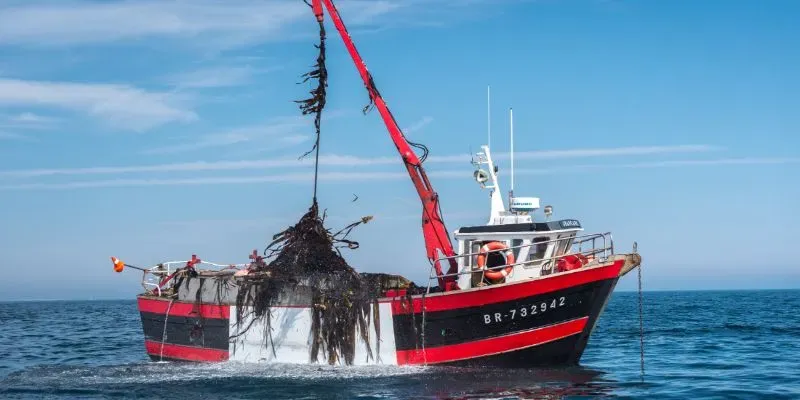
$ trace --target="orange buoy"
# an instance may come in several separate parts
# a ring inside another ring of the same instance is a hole
[[[125,266],[124,262],[123,262],[117,258],[112,256],[111,259],[114,266],[114,271],[118,273],[122,272],[123,271]]]

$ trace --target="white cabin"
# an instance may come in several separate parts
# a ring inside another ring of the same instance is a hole
[[[547,205],[544,210],[547,221],[535,222],[532,213],[540,207],[539,199],[534,197],[511,197],[507,212],[499,188],[496,168],[492,161],[488,146],[482,146],[482,151],[477,153],[477,160],[472,160],[476,169],[474,176],[481,187],[490,191],[491,207],[490,216],[486,225],[462,227],[453,233],[457,242],[458,286],[462,289],[499,283],[505,283],[534,278],[558,272],[556,265],[567,254],[577,254],[588,259],[606,255],[608,250],[613,251],[613,245],[605,234],[584,236],[578,236],[583,229],[579,221],[574,219],[550,220],[553,208]],[[487,279],[486,271],[491,275],[495,275],[495,279]],[[492,248],[481,248],[488,243]]]
[[[511,223],[507,224],[463,227],[455,232],[459,257],[459,287],[463,289],[475,286],[471,282],[472,278],[468,271],[479,271],[478,258],[483,244],[500,241],[512,252],[514,261],[511,266],[514,268],[505,280],[508,282],[538,277],[554,272],[555,260],[567,254],[572,247],[577,234],[583,230],[577,220],[570,219],[550,222]],[[484,265],[489,268],[508,264],[506,258],[499,252],[490,252]]]

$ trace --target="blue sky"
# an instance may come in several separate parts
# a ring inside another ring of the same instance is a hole
[[[620,252],[638,240],[646,289],[800,288],[800,267],[792,248],[800,223],[796,210],[800,164],[800,25],[800,4],[792,1],[699,1],[685,2],[476,0],[461,2],[425,0],[339,1],[341,12],[377,84],[409,138],[427,145],[432,152],[426,167],[440,196],[448,229],[485,222],[489,200],[472,179],[468,153],[486,142],[486,85],[491,85],[493,146],[504,185],[508,186],[508,107],[514,107],[517,195],[537,196],[555,208],[555,217],[580,219],[588,232],[611,231]],[[197,255],[219,263],[247,262],[247,254],[300,217],[311,203],[311,164],[296,159],[311,146],[313,126],[292,101],[306,97],[310,85],[296,84],[314,61],[316,26],[310,10],[300,1],[90,1],[0,0],[0,271],[0,299],[131,298],[140,290],[138,272],[112,273],[110,255],[140,266]],[[339,38],[329,22],[329,97],[323,124],[320,200],[334,229],[368,214],[376,218],[353,233],[363,247],[345,254],[357,270],[398,272],[421,283],[429,273],[420,228],[420,203],[376,111],[361,115],[368,96]],[[619,290],[636,288],[633,274],[620,282]]]

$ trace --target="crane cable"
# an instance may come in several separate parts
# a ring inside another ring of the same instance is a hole
[[[315,150],[314,188],[313,189],[313,203],[316,204],[317,200],[317,194],[319,163],[319,154],[321,117],[322,111],[326,104],[326,92],[328,76],[326,65],[326,48],[325,44],[326,34],[323,21],[319,20],[319,45],[314,45],[319,51],[316,64],[313,70],[303,75],[304,79],[300,83],[304,83],[310,79],[317,79],[318,83],[317,87],[310,91],[311,97],[307,99],[294,101],[299,104],[303,115],[316,113],[314,122],[316,133],[316,139],[312,148],[301,156],[300,160]],[[312,8],[312,5],[305,1],[308,6]]]

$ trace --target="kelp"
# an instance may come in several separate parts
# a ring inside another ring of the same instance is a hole
[[[342,360],[348,365],[353,364],[357,338],[366,343],[368,359],[373,357],[369,342],[370,312],[375,315],[376,332],[379,336],[377,299],[385,289],[386,279],[382,280],[369,275],[367,279],[349,266],[339,252],[337,244],[346,243],[347,247],[357,246],[357,242],[343,239],[343,234],[358,225],[369,221],[369,216],[334,234],[324,227],[324,218],[320,216],[317,203],[313,203],[310,209],[295,225],[276,235],[265,251],[267,259],[272,258],[268,265],[262,258],[255,262],[248,275],[242,278],[236,301],[237,308],[236,325],[239,331],[234,337],[246,332],[256,320],[265,324],[265,343],[275,351],[271,336],[271,309],[283,301],[291,301],[291,295],[299,293],[302,300],[310,300],[312,316],[310,361],[316,362],[321,351],[330,365]],[[251,322],[242,329],[242,323],[249,317]]]
[[[317,362],[321,352],[330,365],[342,361],[348,365],[353,364],[357,338],[365,342],[369,359],[373,356],[369,343],[371,310],[374,315],[375,333],[380,334],[377,300],[383,290],[376,286],[377,279],[366,279],[346,262],[339,251],[339,247],[358,248],[358,242],[346,238],[355,227],[369,221],[372,217],[364,217],[334,234],[325,227],[324,216],[320,214],[317,198],[317,188],[321,127],[321,115],[326,103],[327,71],[325,64],[325,31],[323,23],[319,21],[320,43],[314,46],[319,50],[316,64],[311,71],[303,75],[303,82],[316,78],[318,84],[310,93],[312,97],[298,102],[303,115],[314,113],[316,139],[313,147],[300,158],[316,151],[313,198],[310,208],[295,225],[273,236],[273,240],[264,251],[265,257],[257,257],[252,263],[246,276],[242,277],[236,301],[237,311],[234,338],[248,331],[257,320],[264,323],[264,344],[271,347],[275,355],[275,345],[271,337],[272,307],[292,301],[292,294],[298,295],[302,302],[311,302],[310,362]],[[250,322],[242,326],[249,317]]]

